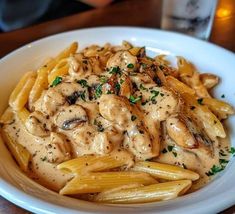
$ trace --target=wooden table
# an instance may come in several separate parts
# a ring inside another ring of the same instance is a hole
[[[40,38],[57,33],[81,28],[112,25],[113,26],[139,26],[143,27],[160,28],[161,7],[162,3],[161,0],[124,0],[126,1],[117,2],[111,5],[101,9],[95,9],[85,12],[60,19],[47,22],[23,29],[7,33],[0,34],[0,57],[2,57],[13,50],[25,44]],[[234,52],[235,52],[235,0],[220,0],[218,5],[215,19],[209,41]],[[22,214],[31,213],[18,207],[4,199],[0,197],[0,213],[15,214]],[[235,213],[235,206],[222,212],[227,214],[231,213]]]

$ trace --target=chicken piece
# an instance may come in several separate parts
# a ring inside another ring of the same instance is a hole
[[[54,118],[54,124],[58,127],[64,130],[69,130],[73,129],[78,126],[88,121],[87,113],[86,112],[81,105],[71,105],[69,106],[65,106],[61,108],[60,109],[55,115]]]
[[[66,104],[74,104],[79,97],[83,92],[84,95],[88,94],[87,89],[82,87],[80,84],[68,82],[63,82],[54,87],[49,88],[42,96],[38,101],[36,107],[35,105],[35,109],[41,111],[45,114],[52,116],[57,112],[60,107]]]
[[[100,132],[96,134],[92,142],[92,147],[96,154],[98,154],[102,155],[110,153],[112,150],[113,149],[112,146],[111,142],[109,141],[107,133],[103,132]]]
[[[119,51],[116,53],[111,57],[109,59],[107,63],[107,68],[110,69],[115,68],[113,67],[118,67],[123,71],[130,72],[135,70],[137,65],[137,57],[133,56],[129,51]]]
[[[47,151],[46,160],[51,163],[60,163],[70,159],[71,158],[70,149],[71,151],[70,146],[68,142],[66,142],[65,137],[60,134],[52,132],[50,136],[50,141],[49,143],[45,145],[46,151]]]
[[[53,126],[50,120],[42,113],[38,111],[34,111],[34,112],[30,114],[28,118],[26,119],[25,124],[27,130],[33,135],[41,137],[49,136]]]
[[[130,151],[135,155],[137,159],[148,159],[156,156],[159,154],[155,152],[160,150],[153,151],[153,142],[151,136],[147,130],[145,125],[143,122],[143,117],[141,113],[135,105],[131,105],[127,99],[123,97],[119,97],[115,95],[110,94],[108,95],[101,95],[99,107],[100,113],[104,118],[116,124],[126,133],[123,144],[124,148]],[[158,147],[160,145],[154,145]]]
[[[178,111],[179,101],[176,95],[172,92],[164,87],[158,87],[152,84],[141,84],[141,86],[139,86],[140,90],[141,91],[136,92],[135,96],[137,97],[141,96],[142,98],[142,102],[140,107],[144,112],[146,117],[148,115],[150,118],[156,122],[163,121],[167,119],[170,115]]]

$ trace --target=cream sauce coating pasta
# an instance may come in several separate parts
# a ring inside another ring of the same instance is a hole
[[[133,49],[128,46],[112,46],[108,44],[103,47],[91,46],[77,53],[72,53],[65,61],[66,65],[61,76],[56,76],[55,80],[42,92],[40,98],[35,102],[30,104],[29,116],[23,122],[19,117],[16,110],[12,109],[14,113],[10,122],[3,122],[3,131],[8,133],[13,140],[27,149],[31,156],[28,167],[27,173],[31,178],[52,190],[59,191],[73,178],[74,174],[64,172],[56,168],[59,164],[83,155],[101,156],[109,155],[115,158],[121,158],[126,161],[125,166],[114,170],[123,171],[131,170],[135,162],[148,160],[175,165],[194,171],[200,175],[200,179],[193,182],[191,191],[198,189],[209,181],[213,172],[213,167],[220,167],[224,168],[229,158],[228,152],[230,148],[228,137],[211,139],[204,128],[200,127],[200,123],[191,116],[191,111],[203,104],[203,97],[191,95],[200,105],[196,106],[186,106],[183,92],[167,84],[165,77],[171,75],[186,84],[180,76],[181,71],[164,64],[165,61],[161,61],[147,57],[144,48]],[[53,72],[60,72],[55,65]],[[195,69],[192,72],[199,74]],[[204,83],[200,82],[202,88]]]

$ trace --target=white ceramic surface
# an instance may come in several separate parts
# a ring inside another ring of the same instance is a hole
[[[120,44],[122,40],[126,40],[138,46],[146,46],[149,55],[160,53],[175,55],[181,55],[195,63],[200,70],[206,72],[212,72],[220,76],[222,81],[215,91],[215,95],[218,97],[225,93],[225,99],[235,106],[235,88],[234,83],[235,54],[211,44],[185,36],[179,34],[149,29],[133,28],[125,27],[109,28],[105,28],[94,28],[74,31],[51,36],[29,44],[13,52],[0,60],[0,99],[1,97],[0,114],[7,105],[7,100],[12,89],[24,72],[32,69],[36,69],[47,57],[53,56],[59,51],[69,45],[72,41],[78,41],[81,48],[91,44],[103,44],[107,42],[114,44]],[[0,194],[7,199],[18,205],[35,213],[59,213],[63,214],[72,213],[85,213],[89,212],[96,213],[133,213],[137,214],[142,213],[169,213],[173,214],[184,213],[215,213],[235,204],[235,162],[234,157],[223,172],[214,179],[209,185],[194,193],[179,198],[174,200],[163,202],[133,205],[121,205],[117,206],[96,204],[65,197],[48,190],[27,178],[18,168],[14,162],[3,144],[0,142]],[[235,135],[233,126],[235,125],[235,117],[231,117],[227,123],[229,127],[232,144],[235,146]]]

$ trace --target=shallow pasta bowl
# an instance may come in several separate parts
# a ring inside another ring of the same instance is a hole
[[[104,28],[94,28],[74,31],[51,36],[29,44],[15,51],[0,60],[0,95],[1,99],[0,110],[0,114],[7,106],[8,98],[12,90],[23,73],[37,68],[47,58],[55,55],[74,41],[78,41],[81,48],[93,44],[98,44],[102,45],[107,42],[114,44],[120,44],[122,40],[126,40],[138,46],[146,46],[149,56],[158,54],[181,55],[194,63],[200,71],[213,73],[221,77],[221,82],[214,92],[217,99],[224,93],[225,99],[235,107],[235,92],[234,81],[235,55],[229,51],[208,43],[189,37],[178,34],[156,30],[125,27],[108,27]],[[87,202],[60,195],[45,188],[31,180],[20,171],[11,156],[1,141],[0,146],[1,155],[0,158],[0,194],[7,199],[20,206],[35,213],[85,213],[89,212],[96,213],[119,213],[123,212],[136,213],[215,213],[235,204],[235,187],[234,183],[235,177],[235,161],[233,158],[224,171],[217,176],[213,181],[203,188],[196,192],[178,198],[170,201],[158,202],[145,204],[123,205],[104,205]],[[235,118],[233,115],[226,123],[229,130],[232,145],[235,146],[235,134],[233,128],[235,124]]]

